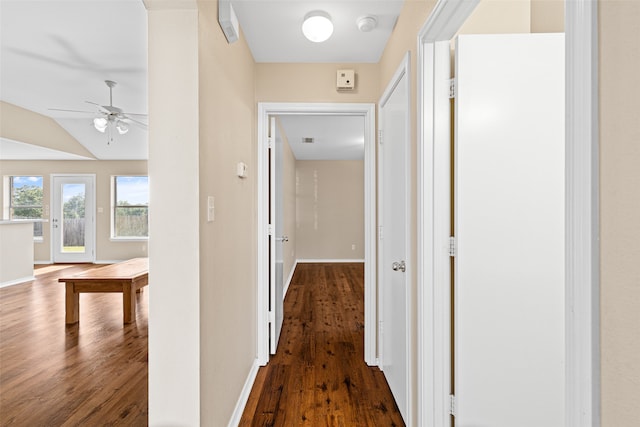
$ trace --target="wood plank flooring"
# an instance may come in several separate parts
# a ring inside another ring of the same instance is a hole
[[[277,354],[272,356],[268,365],[260,369],[240,423],[240,427],[257,426],[377,426],[405,426],[382,372],[378,368],[368,367],[364,362],[364,277],[363,264],[298,264],[284,304],[284,321]]]
[[[98,266],[88,265],[59,265],[37,266],[35,281],[0,289],[0,426],[102,426],[107,425],[146,426],[148,418],[148,384],[147,345],[148,293],[144,291],[136,295],[137,310],[135,323],[122,325],[122,294],[81,294],[80,324],[65,325],[64,284],[56,282],[58,277],[78,273]]]

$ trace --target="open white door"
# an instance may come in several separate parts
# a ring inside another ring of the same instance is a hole
[[[52,261],[59,263],[79,263],[95,261],[95,175],[52,175],[52,210],[51,214],[52,240]]]
[[[564,247],[564,149],[564,36],[560,34],[458,36],[456,52],[456,83],[455,215],[457,244],[455,279],[455,424],[459,427],[483,426],[502,427],[559,427],[565,424]]]
[[[275,355],[283,321],[283,289],[284,285],[283,268],[283,244],[289,239],[283,233],[283,214],[284,210],[283,199],[283,139],[278,135],[275,117],[270,117],[269,141],[270,147],[270,183],[269,187],[270,195],[270,213],[269,217],[270,231],[270,247],[269,251],[270,285],[269,323],[270,341],[270,353]]]
[[[401,66],[390,83],[380,102],[379,125],[380,129],[379,152],[379,242],[380,313],[381,311],[380,332],[381,367],[406,424],[411,426],[410,413],[410,318],[411,314],[410,293],[409,251],[408,247],[410,226],[409,211],[409,191],[410,167],[409,154],[410,130],[409,55],[407,54]]]

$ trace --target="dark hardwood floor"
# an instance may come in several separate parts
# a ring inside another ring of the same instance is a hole
[[[364,362],[364,273],[362,264],[298,264],[297,268],[285,300],[284,321],[277,354],[272,356],[268,365],[260,369],[240,423],[243,426],[404,426],[403,421],[382,372],[376,368],[368,367]]]
[[[58,277],[97,267],[93,265],[49,265],[36,268],[36,281],[0,289],[0,426],[102,426],[106,425],[147,426],[148,410],[147,322],[148,316],[146,290],[136,295],[137,301],[136,322],[125,326],[122,321],[122,297],[121,293],[80,295],[80,323],[73,325],[65,325],[64,284],[56,282]]]

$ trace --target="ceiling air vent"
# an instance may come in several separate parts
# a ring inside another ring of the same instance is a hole
[[[302,139],[302,143],[310,144],[315,142],[313,137],[303,137]]]

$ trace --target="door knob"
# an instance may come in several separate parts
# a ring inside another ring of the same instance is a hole
[[[406,270],[406,265],[405,261],[401,261],[399,262],[395,262],[392,264],[392,268],[394,271],[398,271],[405,272]]]

